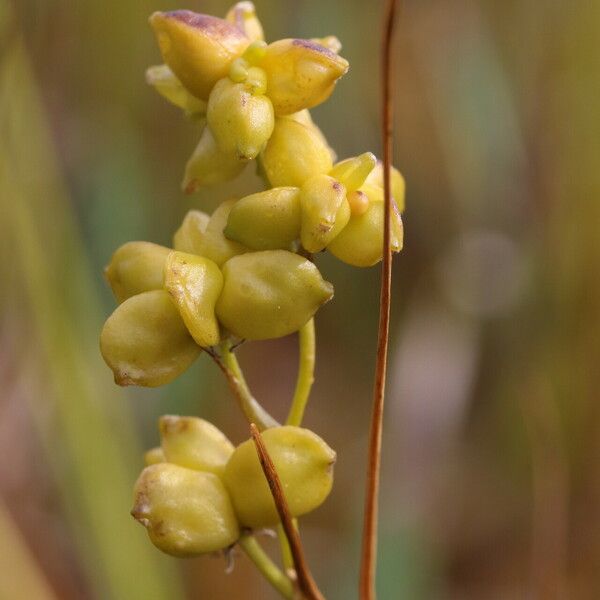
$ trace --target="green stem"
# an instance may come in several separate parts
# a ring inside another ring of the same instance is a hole
[[[283,565],[286,572],[291,569],[294,569],[294,563],[291,551],[288,540],[282,525],[280,523],[277,527],[277,533],[280,545],[281,555]],[[295,527],[298,529],[298,523],[296,518],[293,521]]]
[[[314,380],[315,353],[315,330],[314,319],[311,318],[299,331],[299,362],[297,382],[294,395],[286,423],[288,425],[301,426],[305,410]],[[281,523],[277,529],[283,563],[286,570],[295,568],[288,540]],[[293,519],[294,526],[298,529],[298,521]]]
[[[213,358],[225,375],[231,388],[239,402],[241,408],[250,423],[255,423],[260,431],[280,425],[260,404],[253,396],[247,384],[237,359],[231,349],[231,344],[228,340],[220,345],[221,353],[221,357],[213,356]]]
[[[286,422],[289,425],[300,426],[314,380],[315,352],[315,332],[314,319],[311,318],[299,331],[299,362],[298,375],[296,387],[290,410]]]
[[[291,581],[273,562],[252,535],[243,535],[238,542],[240,546],[258,569],[274,588],[285,598],[291,600],[294,596],[294,588]]]

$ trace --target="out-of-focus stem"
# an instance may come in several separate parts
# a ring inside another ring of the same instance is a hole
[[[253,536],[249,535],[243,535],[238,542],[240,546],[269,583],[284,597],[291,600],[294,596],[294,588],[291,581],[273,562]]]
[[[221,352],[221,356],[211,352],[212,357],[226,377],[230,387],[234,394],[241,408],[249,423],[256,423],[260,430],[262,430],[280,425],[261,405],[253,396],[246,382],[239,364],[234,354],[231,350],[231,343],[227,340],[220,345]]]
[[[299,362],[297,382],[294,395],[288,416],[285,424],[297,426],[301,424],[314,380],[315,352],[315,330],[314,319],[311,318],[299,331]]]

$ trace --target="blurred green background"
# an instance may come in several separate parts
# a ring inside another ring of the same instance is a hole
[[[600,597],[600,56],[600,3],[559,0],[406,0],[397,32],[395,162],[407,179],[406,250],[395,259],[393,322],[383,464],[379,585],[381,599],[592,599]],[[183,167],[199,133],[144,83],[144,68],[161,61],[147,19],[151,11],[184,8],[223,16],[229,3],[114,0],[0,0],[0,313],[0,598],[121,600],[275,598],[241,554],[229,576],[220,556],[180,561],[159,554],[129,515],[132,483],[142,466],[142,450],[157,443],[156,418],[163,413],[198,414],[213,421],[237,443],[248,436],[247,428],[216,368],[205,357],[175,383],[157,390],[120,390],[98,354],[97,333],[114,304],[101,273],[114,248],[134,238],[167,244],[188,208],[211,210],[219,200],[259,185],[250,171],[238,182],[188,198],[178,192]],[[317,579],[330,600],[356,598],[366,445],[376,336],[379,269],[357,270],[324,255],[318,265],[336,289],[336,298],[317,314],[318,375],[306,422],[338,451],[336,486],[326,505],[303,520],[303,539]],[[255,0],[268,39],[338,35],[351,68],[330,100],[312,113],[342,158],[371,149],[380,155],[378,66],[381,2]],[[278,417],[284,417],[296,377],[296,339],[244,345],[238,353],[257,397]]]

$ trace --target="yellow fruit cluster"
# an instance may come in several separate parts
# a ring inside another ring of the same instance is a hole
[[[190,556],[223,550],[235,544],[242,528],[261,528],[277,524],[279,519],[252,440],[247,440],[235,448],[222,432],[209,422],[194,417],[162,416],[159,422],[161,445],[146,454],[146,465],[135,485],[132,515],[145,526],[152,542],[161,550],[174,556]],[[282,484],[290,500],[289,507],[292,516],[300,516],[317,508],[327,498],[332,486],[332,473],[336,454],[318,435],[300,427],[282,426],[264,431],[263,441],[275,465]]]
[[[222,232],[232,203],[223,203],[210,218],[197,211],[189,212],[174,239],[174,250],[147,242],[128,242],[115,252],[105,272],[119,305],[106,322],[100,336],[100,346],[103,357],[112,370],[117,384],[154,387],[168,383],[186,370],[204,349],[216,346],[224,336],[233,335],[240,339],[255,340],[285,336],[301,328],[333,294],[333,286],[323,279],[317,267],[309,260],[293,252],[278,249],[250,252],[243,246],[226,238]]]
[[[300,330],[303,378],[292,404],[301,415],[312,383],[314,364],[314,329],[310,321],[321,305],[333,298],[333,289],[313,262],[313,254],[326,250],[351,266],[370,267],[383,257],[384,199],[382,164],[369,152],[340,161],[308,111],[326,100],[350,65],[338,54],[342,46],[335,36],[318,39],[284,39],[267,44],[252,2],[244,1],[233,6],[223,19],[184,10],[154,13],[150,18],[164,62],[147,70],[147,82],[201,127],[200,139],[186,166],[182,186],[187,193],[235,178],[253,160],[265,184],[265,190],[222,202],[211,214],[190,209],[175,233],[171,248],[143,241],[128,242],[115,251],[104,273],[119,304],[101,330],[100,349],[118,385],[159,386],[170,382],[186,370],[205,349],[226,373],[229,368],[222,360],[236,341],[277,338]],[[242,531],[276,525],[280,519],[251,439],[236,447],[213,425],[199,418],[164,416],[159,423],[161,445],[146,453],[146,466],[136,482],[133,516],[147,528],[151,541],[160,549],[175,556],[189,556],[227,549],[239,541]],[[291,515],[297,517],[318,507],[330,493],[335,452],[316,434],[296,426],[280,426],[258,405],[264,443],[281,481]],[[396,169],[391,169],[391,249],[397,253],[403,246],[404,179]],[[240,372],[228,371],[233,387],[246,385]]]

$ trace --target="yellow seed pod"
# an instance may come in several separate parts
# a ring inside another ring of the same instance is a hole
[[[224,233],[227,238],[241,243],[253,250],[286,249],[299,237],[301,213],[299,195],[299,189],[295,187],[277,187],[266,191],[253,194],[245,197],[236,202],[232,207]]]
[[[324,249],[346,225],[350,217],[350,210],[346,197],[346,189],[340,182],[326,175],[318,175],[305,182],[300,191],[300,201],[302,213],[300,236],[302,245],[308,252],[315,253]]]
[[[182,184],[182,190],[186,193],[192,193],[201,187],[213,185],[231,180],[241,173],[247,162],[239,159],[236,153],[223,152],[217,144],[209,126],[205,126],[202,132],[199,143],[187,163]]]
[[[367,152],[356,157],[350,158],[337,163],[330,172],[329,175],[344,184],[348,192],[352,192],[359,189],[376,166],[377,160],[374,154]]]
[[[202,347],[210,347],[219,343],[220,339],[219,325],[215,316],[214,307],[222,289],[223,279],[220,269],[214,262],[204,257],[191,254],[174,251],[166,258],[164,274],[165,288],[178,308],[181,316],[188,330],[198,345]]]
[[[227,224],[230,212],[236,201],[237,200],[233,199],[221,203],[211,216],[204,232],[197,236],[197,241],[192,252],[209,259],[218,265],[219,267],[231,258],[249,251],[246,247],[239,243],[226,238],[224,234],[224,230]]]
[[[321,305],[330,300],[333,295],[333,286],[324,280],[316,266],[311,262],[296,254],[283,250],[267,250],[234,257],[223,265],[224,286],[216,308],[218,319],[228,330],[240,338],[257,340],[281,337],[297,331],[310,319]]]
[[[145,452],[144,457],[144,462],[145,466],[149,466],[155,464],[166,462],[166,458],[164,453],[161,447],[155,447]]]
[[[281,426],[265,430],[262,434],[262,438],[280,479],[291,514],[296,517],[308,513],[322,504],[331,491],[333,480],[333,468],[336,458],[335,452],[318,436],[310,430],[291,426]],[[266,479],[260,464],[253,440],[248,440],[237,447],[226,466],[224,480],[231,497],[236,513],[241,524],[248,527],[257,528],[272,526],[279,522],[279,517]]]
[[[213,89],[209,98],[207,113],[207,120],[214,137],[221,151],[228,154],[233,154],[242,160],[249,160],[255,158],[262,149],[272,133],[274,125],[274,115],[271,101],[264,95],[251,93],[249,86],[244,83],[235,83],[227,77],[220,80]]]
[[[117,249],[113,255],[110,262],[104,269],[104,273],[118,302],[122,302],[129,298],[142,292],[153,290],[162,289],[163,285],[163,270],[165,261],[171,249],[153,243],[140,241],[126,243]]]
[[[359,216],[365,213],[368,209],[370,201],[368,195],[364,192],[360,190],[354,190],[356,191],[349,192],[346,197],[350,208],[351,214]]]
[[[360,187],[367,193],[371,202],[379,201],[383,201],[384,197],[383,192],[383,166],[381,161],[378,161],[377,164],[366,179],[364,186]],[[393,198],[400,213],[404,212],[405,204],[405,181],[403,176],[396,168],[392,166],[390,173],[391,190]]]
[[[134,504],[131,514],[147,529],[150,539],[155,546],[167,554],[179,557],[191,556],[223,550],[236,542],[240,534],[237,520],[225,486],[217,476],[211,473],[197,471],[168,463],[163,463],[145,467],[134,486]]]
[[[257,95],[259,96],[265,94],[267,89],[267,81],[265,72],[261,69],[257,67],[250,67],[247,71],[244,83],[249,92],[256,96]],[[272,114],[272,105],[269,99],[269,104]]]
[[[366,212],[360,215],[353,215],[347,225],[330,244],[327,249],[335,256],[344,262],[357,267],[368,267],[374,265],[382,259],[383,251],[383,238],[384,204],[380,202],[370,203]],[[393,252],[398,252],[402,249],[403,241],[403,227],[400,215],[394,207],[391,213],[391,246]]]
[[[303,110],[286,116],[286,118],[294,120],[304,125],[313,131],[318,136],[321,141],[328,149],[331,157],[331,161],[334,162],[337,160],[337,155],[334,149],[329,144],[325,136],[319,127],[314,122],[308,109]]]
[[[154,387],[168,383],[186,370],[202,351],[190,335],[168,293],[162,289],[142,293],[132,297],[121,304],[106,321],[100,336],[100,349],[105,362],[113,370],[115,381],[118,385],[134,385]]]
[[[319,133],[294,119],[286,118],[279,118],[275,120],[275,125],[272,135],[260,156],[262,168],[273,187],[290,186],[301,187],[304,182],[315,175],[328,173],[332,167],[332,158],[327,144]]]
[[[347,61],[327,48],[310,40],[298,39],[283,39],[268,45],[264,57],[259,66],[267,72],[268,94],[272,101],[276,116],[287,115],[320,104],[330,96],[337,80],[348,71],[349,65]]]
[[[332,52],[337,53],[342,49],[342,45],[340,41],[336,36],[331,35],[321,38],[311,38],[310,41],[326,48]]]
[[[173,240],[173,248],[178,251],[193,254],[200,254],[199,249],[201,240],[210,219],[210,215],[198,210],[190,210],[186,215],[181,225],[174,235]]]
[[[155,12],[150,18],[150,23],[155,31],[160,49],[165,62],[172,70],[176,76],[193,95],[203,100],[207,100],[211,90],[218,80],[226,76],[232,61],[243,53],[250,41],[239,28],[222,19],[185,10],[178,10],[170,12]]]
[[[219,429],[207,421],[196,417],[185,417],[168,415],[160,417],[159,426],[161,438],[161,447],[168,462],[199,471],[209,472],[219,476],[223,475],[227,463],[234,450],[234,446]]]
[[[234,25],[244,32],[247,37],[252,41],[259,41],[264,40],[264,35],[262,26],[257,16],[254,4],[249,1],[243,1],[235,4],[228,12],[225,18],[230,23]]]
[[[183,85],[167,65],[158,65],[147,68],[146,75],[146,80],[148,84],[153,86],[159,94],[176,106],[184,110],[189,117],[199,118],[206,114],[207,103],[193,96]]]

